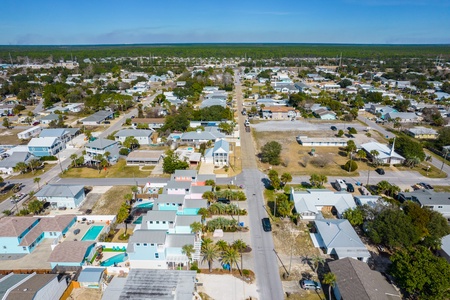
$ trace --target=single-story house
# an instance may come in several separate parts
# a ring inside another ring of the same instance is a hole
[[[316,233],[310,233],[313,242],[315,247],[322,248],[327,254],[336,255],[340,259],[348,257],[367,262],[371,256],[365,245],[361,240],[347,219],[315,219],[314,224]]]
[[[21,139],[27,139],[35,137],[40,134],[40,133],[42,130],[41,126],[38,125],[25,130],[17,134],[18,138]]]
[[[263,105],[266,107],[272,106],[270,107],[277,106],[287,106],[288,104],[288,100],[285,99],[277,100],[269,98],[261,98],[256,101],[256,104],[260,106]]]
[[[327,146],[346,147],[347,145],[348,139],[344,138],[330,138],[326,137],[322,138],[309,138],[306,136],[298,136],[296,139],[298,143],[302,145],[303,146]]]
[[[147,124],[149,129],[151,129],[155,130],[161,128],[165,123],[165,118],[136,118],[132,119],[132,125],[135,129],[139,124]]]
[[[383,299],[390,300],[401,299],[399,292],[391,285],[381,273],[370,269],[370,267],[365,263],[352,258],[344,258],[338,260],[332,261],[328,263],[330,270],[336,277],[336,281],[333,290],[336,300],[347,299],[370,300],[379,300]]]
[[[450,264],[450,234],[443,237],[442,236],[441,243],[441,249],[438,251],[439,255],[439,256],[444,257]]]
[[[50,122],[55,121],[57,122],[59,119],[59,115],[57,114],[48,114],[50,115],[43,116],[40,120],[41,124],[48,125]]]
[[[114,118],[114,113],[113,111],[101,110],[84,119],[81,120],[82,124],[85,125],[96,125],[100,124],[105,121]]]
[[[345,210],[356,207],[352,194],[345,192],[336,192],[326,189],[309,189],[305,191],[295,191],[292,187],[291,189],[290,200],[294,202],[295,209],[302,217],[302,219],[313,220],[321,217],[323,209],[336,213],[338,217],[341,217]]]
[[[163,157],[164,153],[164,151],[151,150],[136,150],[130,153],[129,153],[126,159],[127,165],[155,165],[159,163]]]
[[[408,129],[405,130],[406,133],[411,136],[418,139],[437,139],[438,135],[438,132],[435,130],[431,128],[421,127],[423,126],[419,126],[415,127]]]
[[[420,121],[420,119],[415,113],[409,112],[391,112],[386,114],[385,114],[383,119],[385,120],[392,121],[397,121],[397,120],[401,123],[412,123]]]
[[[138,141],[139,145],[148,145],[152,144],[152,142],[151,137],[154,131],[153,130],[145,129],[123,129],[119,131],[113,136],[115,137],[115,141],[117,141],[123,144],[128,137],[133,137]]]
[[[186,132],[182,134],[180,139],[182,143],[194,144],[198,144],[205,143],[209,141],[217,141],[215,140],[226,137],[223,134],[216,130],[206,131],[197,130],[197,131]]]
[[[50,255],[48,262],[50,262],[52,270],[56,266],[81,266],[85,265],[86,261],[90,261],[92,259],[95,252],[95,243],[91,241],[64,241],[56,246]]]
[[[401,164],[406,159],[394,151],[394,145],[390,148],[386,145],[380,143],[374,142],[370,142],[361,145],[361,148],[367,153],[367,157],[373,159],[377,159],[383,163],[386,164]],[[378,156],[375,157],[370,153],[374,150],[378,152]]]
[[[389,113],[396,112],[398,111],[396,109],[389,106],[374,104],[373,103],[370,107],[369,112],[376,115],[379,114],[381,115],[381,119],[385,119],[385,115]]]
[[[29,152],[28,151],[26,152],[14,152],[9,156],[0,161],[0,171],[2,174],[6,174],[11,175],[14,171],[15,166],[16,168],[17,163],[21,162],[28,163],[32,160],[37,158]]]
[[[12,114],[13,110],[16,105],[17,104],[1,104],[0,107],[0,114],[5,115]]]
[[[229,165],[229,155],[230,149],[229,142],[223,139],[219,139],[214,142],[214,147],[207,150],[205,154],[205,161],[208,162],[212,162],[214,165],[219,166]]]
[[[84,186],[78,185],[53,185],[52,184],[43,186],[41,190],[37,192],[35,196],[36,196],[38,200],[43,201],[49,202],[51,206],[55,208],[64,207],[72,209],[79,207],[79,206],[85,198]]]
[[[227,103],[226,97],[225,99],[219,98],[208,98],[204,100],[203,100],[201,104],[200,105],[200,109],[213,106],[220,106],[224,108],[226,107]]]
[[[265,107],[261,109],[262,115],[263,118],[270,119],[289,119],[294,118],[297,116],[295,108],[291,107],[281,106],[268,106],[270,107]]]
[[[3,297],[2,299],[12,299],[10,300],[19,299],[23,300],[30,299],[38,299],[59,300],[62,296],[68,285],[68,280],[67,276],[61,276],[58,274],[38,274],[34,273],[30,274],[18,274],[10,273],[0,279],[0,287]]]
[[[415,202],[421,206],[421,207],[425,207],[439,212],[446,218],[450,218],[450,193],[446,192],[435,192],[434,190],[424,189],[420,189],[412,192],[402,192],[398,194],[399,200],[402,201],[410,200]]]
[[[85,267],[87,268],[83,268],[78,277],[77,281],[80,285],[80,287],[87,288],[92,288],[101,289],[102,287],[102,277],[105,270],[105,268],[93,267]]]
[[[55,137],[40,137],[38,138],[32,138],[28,144],[28,149],[33,155],[38,157],[47,156],[51,156],[55,155],[64,149],[65,149],[65,143],[60,140],[59,138]]]
[[[314,111],[313,112],[313,113],[316,117],[321,119],[324,120],[335,120],[336,118],[336,113],[325,108],[320,108]]]

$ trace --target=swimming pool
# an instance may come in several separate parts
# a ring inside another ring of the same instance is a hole
[[[135,205],[136,208],[152,208],[154,203],[152,202],[146,202],[144,203],[143,203]]]
[[[127,257],[127,255],[126,253],[122,253],[117,255],[116,255],[107,259],[99,264],[102,266],[113,266],[116,262],[117,264],[125,261]]]
[[[142,224],[142,218],[144,217],[140,216],[132,223],[135,224]]]
[[[82,241],[95,241],[98,235],[99,235],[102,230],[104,226],[98,225],[94,226],[91,226],[84,236],[83,235]]]

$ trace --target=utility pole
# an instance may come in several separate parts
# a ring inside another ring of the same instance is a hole
[[[447,158],[447,156],[449,152],[450,151],[446,148],[444,148],[444,155],[442,163],[440,170],[442,173],[443,167]]]

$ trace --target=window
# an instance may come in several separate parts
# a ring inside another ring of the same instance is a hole
[[[155,253],[155,258],[159,258],[159,254],[157,253]]]
[[[136,243],[136,247],[137,245],[139,248],[140,244],[141,243]]]
[[[149,245],[146,243],[144,243],[143,246],[146,247]]]
[[[23,247],[23,250],[26,251],[27,249],[27,247]]]
[[[153,246],[156,244],[152,243],[149,245]]]
[[[443,206],[438,206],[438,208],[443,208]]]
[[[153,221],[150,221],[150,224],[153,224]]]
[[[166,224],[166,221],[162,221],[163,224]]]
[[[159,224],[159,221],[156,221],[156,224]]]

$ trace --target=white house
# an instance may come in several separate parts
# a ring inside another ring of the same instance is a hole
[[[207,162],[211,162],[215,165],[220,166],[229,165],[229,153],[230,149],[229,144],[226,140],[222,139],[219,139],[214,143],[214,147],[207,150],[205,154],[205,161]]]
[[[65,207],[70,209],[77,208],[82,203],[85,198],[84,186],[78,185],[53,185],[52,184],[43,186],[41,190],[35,194],[38,200],[43,201],[49,202],[52,207],[55,208]]]
[[[386,145],[380,143],[374,142],[370,142],[368,143],[362,144],[361,147],[367,154],[369,158],[373,159],[377,159],[381,162],[385,164],[401,164],[406,159],[394,151],[394,145],[390,148]],[[375,150],[379,154],[375,157],[370,153]]]
[[[331,146],[340,147],[346,147],[347,145],[348,139],[344,138],[339,138],[319,137],[313,138],[305,136],[298,136],[296,139],[298,143],[299,143],[303,146],[323,146],[327,147]]]
[[[81,121],[83,125],[96,125],[100,124],[105,121],[114,118],[114,112],[105,110],[101,110],[82,120]]]
[[[28,144],[28,149],[33,155],[38,157],[55,155],[61,151],[65,148],[65,143],[60,140],[59,138],[55,137],[40,137],[38,138],[32,138]]]
[[[110,157],[118,159],[119,147],[119,142],[101,138],[93,141],[85,145],[86,154],[92,159],[96,157],[98,155],[105,155],[106,151],[110,153]]]
[[[117,141],[123,144],[128,137],[133,137],[137,140],[140,145],[148,145],[152,144],[151,135],[152,137],[153,131],[154,130],[140,129],[124,129],[119,131],[113,136],[115,137],[115,141]]]
[[[43,116],[40,121],[42,123],[40,124],[48,125],[50,122],[55,121],[57,122],[59,119],[59,115],[57,114],[48,114],[50,115]]]
[[[18,133],[17,135],[19,139],[30,139],[28,138],[36,137],[42,130],[43,129],[39,126],[35,126]]]
[[[14,152],[9,156],[0,161],[0,171],[2,174],[6,174],[11,175],[14,171],[15,166],[16,168],[17,163],[21,162],[28,163],[32,160],[37,158],[29,152],[27,151],[20,152],[16,151],[18,152]]]

